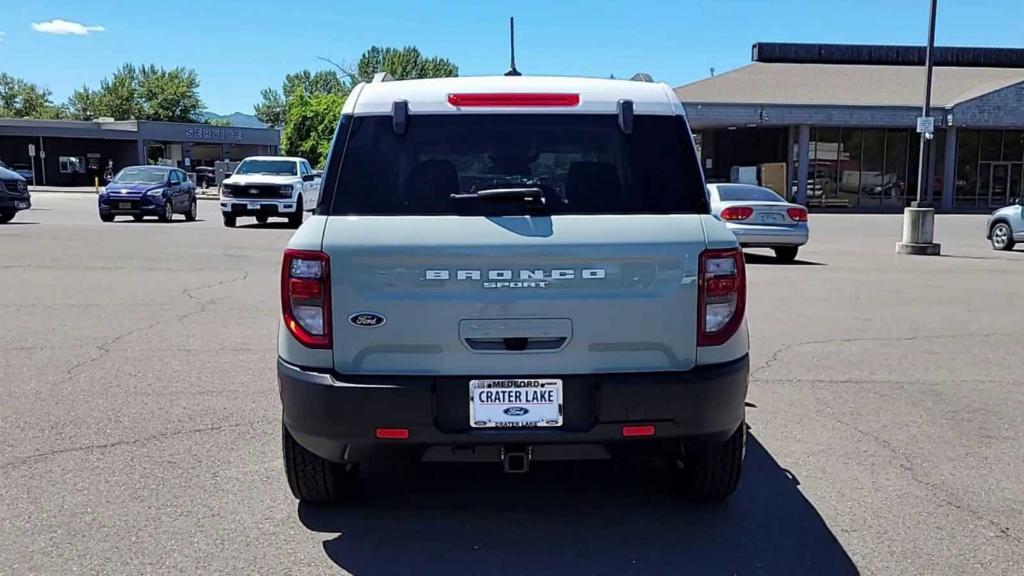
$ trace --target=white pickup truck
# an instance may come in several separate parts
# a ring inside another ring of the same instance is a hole
[[[315,210],[319,199],[320,177],[314,173],[306,159],[296,157],[260,156],[246,158],[238,166],[233,174],[222,182],[220,203],[225,227],[235,227],[238,217],[254,217],[258,223],[266,223],[270,217],[287,218],[290,225],[296,229],[301,225],[304,211]]]

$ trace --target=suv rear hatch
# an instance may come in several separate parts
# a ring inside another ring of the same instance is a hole
[[[411,116],[405,134],[397,134],[390,116],[343,117],[325,181],[321,213],[330,214],[324,230],[323,250],[330,258],[334,366],[341,374],[527,375],[686,370],[694,365],[697,345],[698,259],[706,244],[700,213],[707,213],[707,201],[699,168],[685,122],[678,116],[635,116],[630,134],[622,131],[615,115],[577,114],[443,114]]]

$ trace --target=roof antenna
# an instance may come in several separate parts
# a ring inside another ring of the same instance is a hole
[[[521,76],[522,74],[516,69],[515,60],[515,47],[514,24],[514,17],[510,17],[510,35],[511,57],[511,67],[505,74],[505,76]]]

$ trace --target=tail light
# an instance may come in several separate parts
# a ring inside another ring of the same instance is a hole
[[[331,349],[331,309],[330,305],[329,262],[328,256],[322,252],[295,250],[287,249],[284,255],[281,275],[282,279],[281,293],[284,324],[288,330],[300,343],[309,348],[324,349]]]
[[[753,213],[753,208],[742,206],[733,206],[725,208],[721,211],[720,217],[724,220],[731,221],[738,221],[745,220],[751,217]]]
[[[699,268],[699,294],[698,298],[700,319],[698,337],[698,346],[714,346],[723,344],[736,333],[742,321],[745,309],[745,274],[743,254],[739,248],[721,250],[706,250],[700,255]]]
[[[796,222],[806,222],[808,219],[808,212],[806,208],[800,207],[795,207],[787,209],[787,213],[790,219]]]

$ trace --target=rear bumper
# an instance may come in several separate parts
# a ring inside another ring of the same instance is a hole
[[[287,199],[282,201],[266,200],[250,200],[227,198],[221,198],[220,205],[223,214],[241,217],[248,216],[286,216],[294,214],[297,209],[296,201],[292,199]],[[257,203],[258,207],[249,208],[251,203]]]
[[[809,234],[806,224],[790,226],[777,226],[728,223],[727,227],[735,235],[741,246],[750,247],[795,246],[801,246],[807,243]]]
[[[722,441],[734,432],[743,418],[750,360],[745,356],[735,361],[674,372],[551,376],[563,379],[563,426],[556,429],[481,430],[469,427],[469,377],[393,376],[346,377],[304,370],[278,359],[278,375],[284,422],[295,439],[312,452],[333,461],[366,461],[379,452],[402,452],[414,458],[461,459],[456,453],[472,456],[464,459],[490,459],[503,446],[529,446],[540,453],[559,454],[553,459],[574,459],[639,447],[678,446],[679,442]],[[654,437],[622,438],[624,424],[654,424]],[[408,440],[378,440],[374,432],[378,428],[409,428]]]

